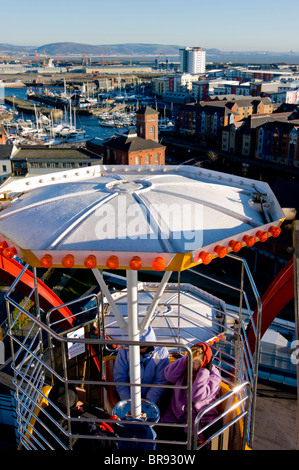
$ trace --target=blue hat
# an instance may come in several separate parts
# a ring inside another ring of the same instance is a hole
[[[140,336],[140,341],[144,341],[155,342],[157,340],[156,337],[155,333],[152,327],[150,325],[147,330],[143,333]]]

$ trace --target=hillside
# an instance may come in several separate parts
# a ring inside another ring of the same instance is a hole
[[[54,56],[58,54],[65,55],[83,54],[84,53],[92,55],[102,55],[105,50],[105,55],[129,56],[152,55],[157,55],[161,54],[170,55],[177,55],[179,50],[180,46],[153,44],[132,43],[99,45],[94,45],[75,43],[68,42],[64,43],[59,43],[47,44],[36,49],[37,53],[45,53]]]
[[[92,57],[111,57],[120,59],[123,58],[141,58],[151,57],[151,60],[161,55],[162,60],[167,58],[174,61],[178,61],[179,49],[186,46],[172,45],[135,43],[114,44],[94,45],[70,42],[60,42],[43,45],[39,47],[20,46],[5,44],[0,44],[0,57],[11,56],[17,57],[22,59],[27,56],[34,57],[35,53],[41,56],[47,55],[53,57],[73,57],[86,55]],[[276,63],[299,64],[299,52],[247,51],[224,51],[217,49],[207,49],[203,47],[206,51],[206,62],[223,63],[231,62],[233,64],[241,63],[256,64],[271,64]]]

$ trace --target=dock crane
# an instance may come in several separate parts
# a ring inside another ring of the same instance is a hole
[[[44,61],[44,65],[46,65],[50,67],[51,65],[52,67],[52,60],[49,55],[48,56],[44,50],[44,54],[46,58],[46,61]]]
[[[83,54],[82,65],[86,65],[85,66],[87,65],[87,61],[86,57],[85,50],[83,50]]]
[[[162,53],[155,59],[155,63],[157,70],[159,66],[159,60],[161,56],[164,56],[167,70],[168,68],[168,58],[164,55],[166,54]]]

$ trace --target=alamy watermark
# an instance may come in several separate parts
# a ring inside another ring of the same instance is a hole
[[[124,195],[117,196],[117,203],[113,200],[98,208],[95,214],[98,219],[95,228],[95,234],[98,239],[116,239],[123,240],[128,238],[132,240],[152,240],[156,239],[167,240],[174,246],[182,248],[186,251],[191,251],[202,246],[203,242],[203,209],[200,205],[189,202],[181,204],[177,203],[169,204],[167,202],[157,203],[151,203],[149,211],[146,205],[135,202],[128,204],[128,198]]]

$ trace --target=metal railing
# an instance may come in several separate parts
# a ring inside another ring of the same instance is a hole
[[[35,299],[35,314],[29,312],[13,298],[18,283],[28,268],[27,264],[5,295],[7,305],[8,325],[8,332],[11,341],[12,363],[16,393],[18,428],[21,445],[24,449],[39,448],[53,448],[53,444],[43,437],[44,433],[35,429],[38,423],[44,432],[45,428],[42,417],[47,417],[52,423],[53,420],[42,403],[46,402],[55,409],[55,404],[50,402],[42,390],[46,384],[60,383],[67,389],[72,385],[99,392],[108,386],[116,386],[115,381],[107,381],[104,372],[104,354],[111,354],[111,346],[115,344],[115,340],[105,339],[104,320],[104,307],[102,295],[92,294],[50,310],[44,316],[39,306],[36,273],[34,269],[35,285],[28,297]],[[211,345],[215,358],[214,362],[221,372],[223,379],[232,390],[232,394],[236,393],[234,389],[245,383],[248,390],[246,398],[242,398],[247,407],[233,421],[231,425],[227,424],[217,431],[217,435],[223,434],[228,426],[232,426],[237,421],[242,421],[244,430],[243,437],[247,446],[252,447],[254,421],[255,391],[257,376],[258,354],[252,356],[248,347],[245,325],[242,318],[243,302],[249,307],[247,296],[244,291],[244,280],[241,279],[240,289],[221,283],[240,292],[240,314],[232,316],[225,326],[221,326],[221,335],[219,329],[219,323],[215,322],[216,335],[214,344]],[[186,441],[173,441],[157,440],[157,445],[171,444],[184,446],[188,449],[197,448],[192,438],[205,412],[199,416],[193,430],[192,423],[192,374],[190,368],[187,386],[183,386],[188,392],[188,418],[186,423],[181,423],[179,427],[187,427]],[[81,366],[97,358],[99,365],[98,376],[80,377],[74,375],[77,359],[73,361],[68,358],[68,345],[82,344],[86,348]],[[67,430],[54,423],[57,427],[56,442],[63,448],[72,448],[73,442],[78,436],[72,433],[72,426],[78,419],[71,417],[69,402],[67,408],[68,412],[61,415],[67,421]],[[62,332],[60,326],[65,319],[53,320],[54,314],[64,307],[72,309],[81,301],[94,302],[94,306],[87,310],[76,311],[72,316],[76,325]],[[164,333],[164,341],[159,341],[159,346],[166,347],[172,352],[176,347],[181,353],[185,352],[191,360],[191,352],[188,346],[179,342],[167,341]],[[26,316],[31,323],[26,336],[22,338],[18,336],[15,326],[20,314]],[[254,292],[259,309],[260,300],[246,263],[242,260],[236,257],[242,264],[242,277],[247,272]],[[67,335],[82,327],[89,332],[89,337],[77,338]],[[118,345],[137,344],[143,343],[118,340]],[[260,324],[258,320],[256,331],[258,352]],[[147,422],[158,430],[164,424]],[[90,328],[94,328],[96,322],[97,335],[90,335]],[[67,438],[67,443],[61,441],[58,437],[59,432]],[[227,396],[217,401],[214,407],[230,397]],[[167,385],[162,388],[173,389],[177,386]],[[81,435],[81,439],[91,439],[91,436]],[[104,438],[119,441],[119,437],[110,437]],[[108,418],[103,421],[112,424],[112,420]],[[145,387],[152,387],[152,384],[141,384]],[[51,437],[55,436],[55,432],[49,430]],[[58,361],[57,351],[61,357]],[[132,387],[136,384],[126,384]],[[179,331],[179,324],[175,330]],[[216,280],[211,277],[211,282]],[[238,406],[243,406],[241,401]],[[174,427],[179,425],[169,424]],[[92,352],[93,347],[97,350]]]
[[[250,382],[244,382],[222,396],[216,401],[197,414],[194,424],[193,441],[193,449],[198,450],[209,444],[215,439],[220,437],[219,441],[217,441],[217,450],[228,450],[233,448],[232,444],[229,441],[233,442],[236,449],[240,450],[244,450],[247,444],[246,439],[246,433],[242,430],[246,429],[249,411],[249,398],[250,394],[249,390]],[[201,420],[212,410],[216,408],[223,408],[215,419],[206,425],[199,428]],[[213,429],[215,425],[219,428],[215,432],[211,432],[209,437],[200,443],[197,438],[199,431],[203,433]],[[225,446],[223,436],[226,431],[231,431],[231,427],[233,431],[232,435],[230,436],[226,445]],[[232,399],[231,406],[224,405]]]

